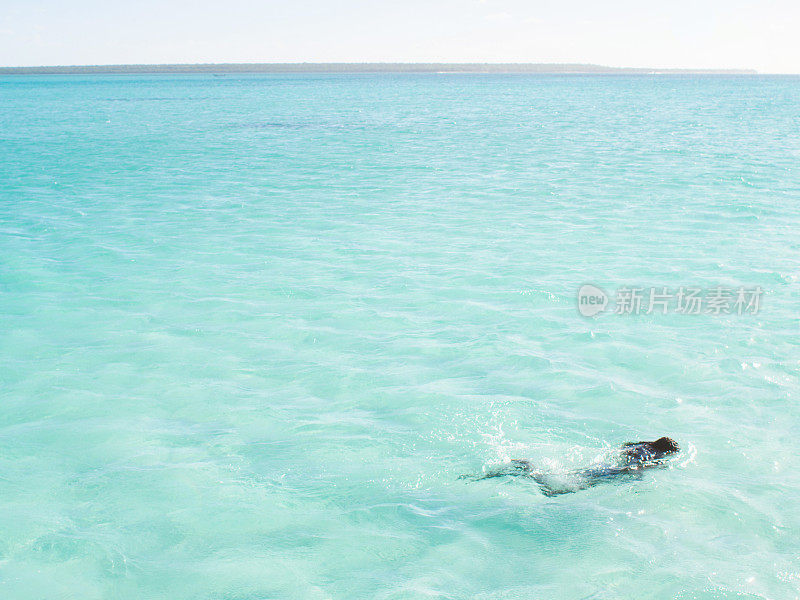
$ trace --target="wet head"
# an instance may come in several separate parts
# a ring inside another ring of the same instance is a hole
[[[658,461],[678,452],[680,449],[678,444],[672,439],[668,437],[662,437],[654,441],[649,441],[629,442],[623,445],[622,450],[622,457],[629,463],[645,463],[653,461]]]

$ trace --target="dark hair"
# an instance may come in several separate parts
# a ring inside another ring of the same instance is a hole
[[[662,437],[657,440],[651,443],[653,448],[659,452],[667,453],[671,453],[679,451],[680,449],[679,445],[672,439],[668,437]]]
[[[662,437],[654,441],[649,441],[629,442],[624,444],[622,453],[626,460],[630,462],[640,463],[659,460],[665,455],[671,454],[679,451],[679,446],[673,439],[666,437]]]
[[[651,448],[659,452],[670,453],[679,451],[680,447],[674,440],[668,437],[662,437],[654,441],[646,441],[628,442],[623,444],[623,447],[646,446]]]

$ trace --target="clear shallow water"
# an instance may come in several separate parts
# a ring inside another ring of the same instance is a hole
[[[800,595],[799,476],[800,308],[800,79],[760,77],[284,76],[5,77],[0,82],[0,589],[7,598],[265,599],[450,598],[664,599],[795,598]],[[585,320],[576,310],[576,288],[588,281],[612,290],[622,285],[762,286],[766,294],[758,315],[612,315]],[[671,435],[684,447],[670,469],[549,499],[527,480],[457,480],[521,456],[559,473],[592,463],[623,441]]]

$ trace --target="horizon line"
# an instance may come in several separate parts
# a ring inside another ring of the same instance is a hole
[[[245,73],[458,73],[581,74],[638,74],[642,75],[679,74],[761,75],[756,69],[728,68],[683,68],[616,67],[587,63],[478,62],[253,62],[213,63],[203,62],[199,63],[108,64],[78,65],[7,66],[0,67],[0,75],[19,74],[176,74],[207,73],[212,74]]]

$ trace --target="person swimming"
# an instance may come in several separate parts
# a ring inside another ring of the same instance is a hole
[[[666,459],[680,450],[679,444],[669,437],[662,437],[654,441],[629,442],[622,445],[615,461],[610,464],[572,471],[566,474],[550,473],[539,471],[531,461],[522,459],[512,459],[508,465],[486,473],[479,477],[464,476],[460,478],[472,478],[476,481],[490,478],[510,476],[515,477],[529,477],[537,483],[545,496],[552,496],[573,492],[591,487],[605,481],[627,478],[641,478],[643,470],[663,465]]]

